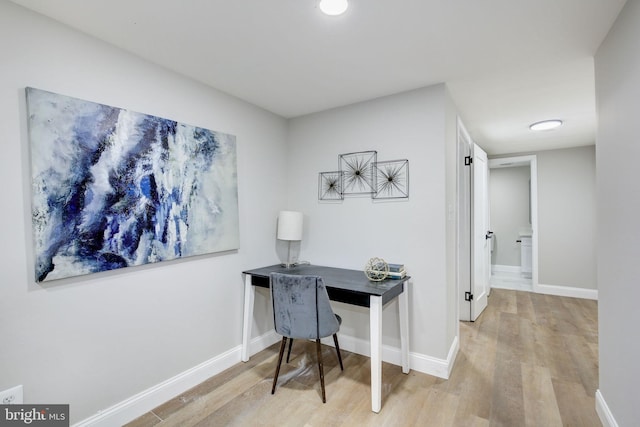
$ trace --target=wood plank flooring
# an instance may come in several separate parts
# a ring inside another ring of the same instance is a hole
[[[383,364],[382,410],[378,415],[370,411],[370,370],[368,357],[342,351],[345,371],[340,371],[334,348],[323,346],[327,404],[321,402],[314,343],[295,341],[289,364],[283,364],[275,395],[270,394],[278,348],[277,344],[253,356],[249,362],[238,364],[131,422],[128,427],[155,426],[295,426],[499,426],[511,427],[520,426],[550,427],[555,426],[602,426],[595,411],[595,394],[598,383],[598,354],[597,305],[595,301],[535,294],[527,292],[493,289],[489,301],[489,306],[475,323],[460,323],[461,347],[451,377],[445,380],[413,371],[406,376],[397,365]]]

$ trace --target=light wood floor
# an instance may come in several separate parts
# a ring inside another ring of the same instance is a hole
[[[240,363],[137,419],[127,426],[340,426],[540,426],[602,426],[595,412],[594,396],[598,385],[597,303],[593,301],[496,289],[491,294],[488,307],[476,323],[461,323],[461,346],[450,380],[444,380],[414,371],[405,376],[397,366],[384,363],[383,368],[383,405],[380,414],[370,412],[369,358],[343,351],[344,371],[340,372],[334,348],[323,348],[327,403],[322,405],[313,343],[295,342],[289,365],[283,364],[275,396],[270,394],[278,347],[274,345],[254,356],[246,363]]]

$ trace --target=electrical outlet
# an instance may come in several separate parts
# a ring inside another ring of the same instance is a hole
[[[0,392],[0,404],[6,405],[9,404],[23,404],[23,388],[22,384],[17,386]]]

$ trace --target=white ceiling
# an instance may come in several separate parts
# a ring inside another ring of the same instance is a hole
[[[626,0],[351,0],[347,13],[336,18],[322,15],[315,0],[11,0],[17,3],[163,66],[288,118],[446,81],[470,135],[490,154],[513,153],[594,144],[596,123],[593,56]],[[527,129],[530,123],[549,118],[561,118],[566,124],[558,130],[534,134]]]

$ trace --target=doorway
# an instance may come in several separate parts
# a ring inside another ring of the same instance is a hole
[[[491,228],[495,231],[492,252],[492,275],[490,280],[491,287],[538,292],[538,225],[537,208],[538,202],[537,179],[537,159],[535,155],[527,155],[489,159],[490,181],[496,187],[492,195]],[[509,208],[509,199],[513,199],[512,204]]]

